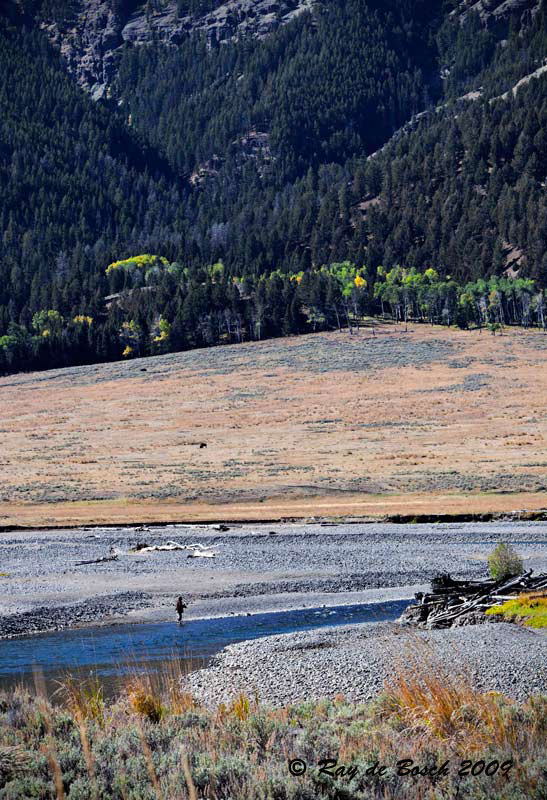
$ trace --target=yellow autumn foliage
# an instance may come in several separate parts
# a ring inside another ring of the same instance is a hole
[[[106,273],[107,275],[116,270],[121,269],[127,269],[132,267],[147,268],[160,265],[167,266],[169,263],[165,257],[151,254],[143,254],[137,256],[111,263],[106,269]]]

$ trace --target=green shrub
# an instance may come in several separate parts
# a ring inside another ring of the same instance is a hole
[[[494,579],[498,580],[516,575],[518,575],[523,572],[523,563],[521,558],[509,544],[502,542],[498,544],[490,555],[488,560],[491,574]]]

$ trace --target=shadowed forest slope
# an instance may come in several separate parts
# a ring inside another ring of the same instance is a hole
[[[254,26],[243,32],[244,6],[150,3],[145,15],[141,4],[20,0],[0,22],[0,95],[2,102],[0,165],[0,372],[61,366],[334,328],[380,313],[467,325],[512,322],[544,326],[547,273],[545,182],[547,178],[547,4],[530,0],[476,5],[398,0],[387,9],[377,0],[296,4],[267,26],[266,5],[258,4]],[[76,86],[86,62],[68,36],[69,29],[92,47],[116,54],[98,101]],[[422,276],[432,267],[445,288],[426,302],[412,303],[402,281],[396,298],[380,286],[397,266]],[[468,282],[515,278],[529,282],[510,290],[494,282],[467,291]],[[214,36],[220,14],[234,13],[234,35]],[[511,293],[519,294],[520,312],[515,313]]]

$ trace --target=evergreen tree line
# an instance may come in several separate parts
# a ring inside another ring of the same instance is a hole
[[[378,318],[399,323],[417,322],[489,329],[494,334],[508,325],[547,327],[547,294],[530,279],[495,278],[460,284],[448,276],[443,279],[433,267],[422,272],[398,266],[391,269],[358,267],[347,261],[295,274],[278,271],[258,277],[229,277],[222,262],[194,273],[182,264],[151,255],[144,255],[114,263],[107,270],[110,287],[119,290],[107,296],[106,308],[95,318],[82,314],[66,319],[55,309],[45,309],[33,314],[31,330],[19,325],[11,325],[6,335],[0,337],[0,373],[35,367],[56,367],[104,360],[135,357],[282,336],[348,328],[351,334],[365,323],[373,332]]]

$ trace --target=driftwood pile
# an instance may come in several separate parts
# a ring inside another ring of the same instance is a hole
[[[442,628],[486,622],[503,621],[500,615],[487,616],[483,613],[490,607],[502,604],[520,594],[547,590],[547,573],[532,577],[531,570],[518,576],[501,580],[469,581],[452,579],[449,574],[442,574],[432,580],[430,594],[419,593],[415,595],[415,603],[409,606],[402,615],[400,622],[422,628]]]

